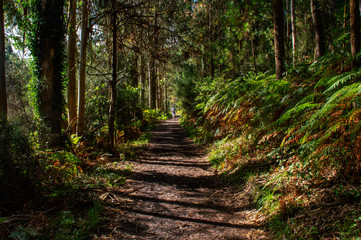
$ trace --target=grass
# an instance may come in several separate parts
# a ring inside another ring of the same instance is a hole
[[[103,205],[99,202],[95,202],[87,211],[80,212],[74,207],[66,209],[60,212],[55,216],[51,219],[52,225],[48,233],[43,236],[43,239],[54,239],[58,240],[65,239],[74,239],[78,240],[85,239],[89,239],[89,236],[91,233],[98,225],[101,221],[101,213],[103,209]]]

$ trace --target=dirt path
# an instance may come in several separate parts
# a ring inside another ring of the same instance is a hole
[[[207,162],[203,153],[189,140],[177,121],[169,120],[161,123],[152,133],[151,143],[137,161],[132,162],[133,172],[128,178],[126,191],[111,195],[115,200],[113,206],[106,207],[107,215],[110,220],[105,227],[107,232],[94,238],[99,239],[213,239],[264,239],[264,233],[252,219],[254,211],[250,206],[237,206],[232,202],[232,198],[228,192],[217,185],[217,177]]]

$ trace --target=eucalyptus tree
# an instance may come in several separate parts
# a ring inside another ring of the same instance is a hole
[[[77,136],[81,136],[84,134],[85,116],[85,92],[86,92],[85,88],[86,74],[87,52],[87,47],[89,31],[88,26],[88,0],[82,0],[81,31],[81,38],[80,61],[79,71],[78,92],[78,100],[77,123]]]
[[[360,5],[359,0],[350,0],[350,19],[351,39],[351,53],[353,58],[354,58],[352,62],[353,66],[356,67],[360,65],[360,61],[356,59],[356,55],[360,50]]]
[[[149,105],[151,109],[156,109],[157,89],[157,79],[156,56],[158,49],[158,36],[159,32],[158,19],[158,5],[156,1],[155,5],[152,6],[154,10],[153,23],[152,45],[153,47],[150,51],[149,73]]]
[[[7,121],[7,93],[6,88],[5,69],[5,43],[4,22],[4,15],[3,0],[0,0],[0,125],[6,123]]]
[[[284,32],[283,25],[284,27],[283,10],[283,5],[282,0],[273,0],[274,25],[274,43],[275,55],[276,73],[276,77],[277,79],[281,79],[284,71],[285,71],[285,62],[284,64],[285,59],[284,38]]]
[[[295,5],[295,1],[297,0],[290,0],[290,4],[291,20],[291,28],[292,46],[292,58],[293,66],[295,66],[296,62],[296,22]]]
[[[118,63],[117,62],[117,33],[118,29],[117,24],[118,26],[117,17],[117,11],[115,7],[115,3],[113,0],[112,5],[113,10],[111,14],[112,38],[112,78],[110,82],[110,105],[109,109],[108,132],[108,141],[111,152],[114,148],[114,134],[115,110],[115,106],[117,98],[117,85],[118,81],[117,68]]]
[[[311,0],[311,9],[313,22],[315,34],[316,46],[316,58],[318,58],[322,56],[326,53],[324,26],[322,20],[321,16],[322,18],[321,8],[318,0]]]
[[[76,56],[77,51],[76,44],[77,43],[76,24],[77,0],[69,0],[69,13],[68,36],[68,52],[67,50],[68,58],[68,118],[70,131],[72,134],[76,133],[77,117],[77,112],[76,79]]]
[[[33,15],[32,34],[30,48],[33,58],[35,69],[36,80],[37,102],[38,111],[42,120],[50,129],[51,135],[49,140],[51,145],[59,145],[60,143],[62,116],[64,108],[64,98],[63,94],[64,86],[64,75],[63,77],[64,65],[65,32],[64,19],[64,0],[33,0]]]

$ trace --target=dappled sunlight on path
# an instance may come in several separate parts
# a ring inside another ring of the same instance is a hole
[[[233,201],[230,193],[221,187],[217,181],[217,177],[206,160],[203,152],[187,138],[185,133],[177,121],[169,120],[161,123],[152,133],[151,142],[139,158],[132,163],[133,171],[128,177],[126,191],[112,194],[113,202],[106,207],[106,214],[110,220],[103,227],[106,232],[93,238],[97,239],[266,239],[265,235],[258,224],[250,218],[256,211],[249,205],[237,206]]]

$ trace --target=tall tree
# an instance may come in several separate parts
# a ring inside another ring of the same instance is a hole
[[[151,109],[156,109],[157,103],[157,77],[156,70],[157,72],[156,56],[158,48],[158,17],[157,6],[155,6],[154,9],[154,21],[152,41],[153,47],[151,50],[151,53],[149,67],[149,104]]]
[[[152,53],[152,56],[150,56],[149,69],[149,107],[152,109],[156,109],[156,93],[157,89],[156,78],[156,64],[155,55],[154,57]]]
[[[109,147],[112,152],[114,148],[114,128],[116,100],[117,94],[117,88],[116,90],[117,84],[117,30],[118,32],[117,23],[117,12],[114,5],[114,1],[113,3],[112,24],[112,38],[113,36],[112,43],[112,79],[110,82],[110,105],[109,110],[108,129]]]
[[[295,10],[295,0],[291,0],[290,2],[291,16],[291,26],[292,44],[292,58],[293,66],[295,66],[296,60],[296,27]]]
[[[311,9],[313,22],[315,34],[316,42],[316,58],[318,58],[324,55],[326,51],[325,44],[324,29],[321,17],[321,13],[320,6],[318,0],[311,0]]]
[[[0,0],[0,125],[7,122],[7,93],[6,88],[5,69],[5,43],[4,22],[4,17],[3,0]]]
[[[140,81],[140,89],[141,87],[140,94],[140,103],[142,107],[144,107],[146,106],[145,99],[146,99],[145,97],[146,79],[146,60],[144,54],[145,53],[141,53],[140,66],[140,75],[139,73]]]
[[[285,57],[284,38],[284,27],[283,20],[284,22],[283,13],[283,7],[282,0],[273,0],[273,4],[274,24],[274,28],[275,54],[276,74],[276,78],[281,80],[282,76],[282,75],[285,70],[285,65],[284,61]]]
[[[62,115],[64,108],[63,84],[64,76],[63,77],[64,65],[65,32],[64,19],[64,0],[34,0],[33,35],[31,39],[31,50],[35,65],[35,73],[37,77],[36,87],[37,93],[38,108],[40,116],[46,125],[50,127],[52,135],[50,136],[49,145],[56,145],[60,144]]]
[[[352,62],[353,67],[355,67],[360,66],[360,62],[356,58],[355,60],[355,56],[360,50],[360,17],[359,0],[350,0],[350,20],[351,40],[351,53],[354,58]]]
[[[88,0],[83,0],[82,5],[82,9],[81,32],[81,38],[80,61],[79,73],[78,92],[78,98],[77,131],[77,136],[81,136],[84,134],[85,120],[85,92],[86,70],[87,48],[88,37],[89,33],[88,24]]]
[[[68,118],[70,130],[72,134],[76,133],[77,115],[76,79],[76,50],[77,52],[76,44],[77,40],[76,27],[76,14],[77,0],[70,0],[69,13],[69,17],[70,17],[69,21],[68,30],[68,84]]]

